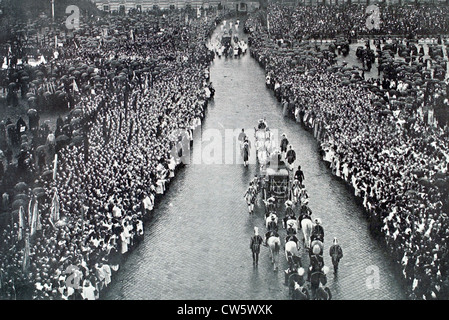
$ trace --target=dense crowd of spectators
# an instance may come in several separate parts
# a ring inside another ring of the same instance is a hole
[[[355,194],[363,200],[373,231],[384,239],[389,251],[400,266],[406,282],[408,295],[413,299],[447,299],[449,295],[449,272],[447,240],[449,236],[448,200],[448,180],[449,146],[447,126],[443,128],[434,121],[432,111],[436,103],[447,102],[448,93],[444,73],[430,68],[430,63],[418,62],[425,56],[419,54],[423,47],[416,43],[409,43],[406,38],[394,43],[381,40],[365,50],[376,50],[375,58],[379,60],[379,79],[364,79],[364,70],[337,64],[338,50],[327,49],[305,42],[297,42],[285,47],[285,41],[276,34],[269,35],[260,14],[247,19],[246,30],[250,31],[250,43],[251,53],[266,70],[268,85],[282,103],[286,105],[290,115],[311,129],[320,142],[323,159],[329,162],[333,172],[353,187]],[[292,25],[300,25],[309,20],[302,16],[291,16],[288,8],[275,8],[267,15],[274,18],[271,29],[289,31]],[[404,18],[426,15],[427,7],[417,8],[411,7],[396,10],[418,10],[412,15],[404,14]],[[407,79],[408,72],[405,68],[414,68],[420,74],[419,79]],[[439,58],[432,52],[435,48],[427,52],[430,61],[437,62]],[[406,60],[399,63],[398,46],[407,52],[400,55]],[[309,8],[311,17],[319,16],[314,10]],[[407,28],[390,31],[408,33]],[[439,29],[430,29],[424,32],[439,32]],[[334,10],[329,7],[316,10]],[[315,21],[314,27],[322,26]]]
[[[208,67],[213,55],[206,47],[206,42],[215,25],[214,19],[185,19],[185,15],[178,12],[161,15],[150,13],[111,17],[89,24],[68,41],[56,60],[61,68],[61,78],[68,78],[67,83],[78,81],[79,90],[83,93],[68,116],[57,120],[56,131],[49,131],[39,153],[35,149],[29,164],[35,174],[35,180],[14,189],[10,199],[26,199],[16,206],[5,201],[5,205],[12,210],[13,221],[1,234],[0,288],[2,298],[65,299],[98,299],[101,291],[110,283],[113,272],[118,270],[121,259],[143,236],[143,223],[159,194],[163,194],[174,174],[185,144],[179,145],[179,139],[201,122],[213,89],[208,79]],[[80,67],[87,73],[74,74]],[[75,96],[74,88],[70,86],[68,91]],[[56,166],[53,161],[55,153],[57,157]]]
[[[368,19],[372,15],[372,11],[366,12],[367,5],[349,5],[319,6],[315,7],[305,6],[288,7],[277,4],[273,4],[268,7],[269,30],[271,34],[285,39],[332,38],[341,35],[361,35],[372,34],[395,35],[407,35],[412,34],[422,36],[449,34],[449,23],[447,17],[449,13],[449,7],[445,6],[428,4],[396,6],[378,4],[380,24],[378,25]]]

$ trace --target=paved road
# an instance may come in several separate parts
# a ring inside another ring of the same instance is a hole
[[[145,239],[130,255],[115,278],[104,299],[231,299],[288,299],[288,291],[284,283],[283,270],[287,268],[285,258],[281,255],[279,272],[273,272],[268,250],[263,246],[258,269],[253,268],[249,243],[255,225],[263,232],[263,206],[259,202],[254,215],[249,215],[243,195],[250,181],[257,171],[254,163],[247,168],[240,164],[192,164],[180,171],[162,200],[155,209],[154,215],[145,228]],[[331,266],[330,258],[327,253],[333,237],[338,237],[344,251],[338,278],[331,273],[328,277],[328,286],[332,289],[334,299],[405,299],[398,276],[394,274],[394,267],[388,263],[388,257],[370,235],[361,207],[344,184],[333,176],[325,163],[320,160],[317,151],[318,146],[311,134],[305,131],[295,122],[282,116],[282,109],[264,83],[264,70],[247,54],[239,59],[216,59],[211,67],[211,79],[216,90],[214,102],[209,106],[202,128],[203,133],[217,130],[225,137],[225,129],[251,130],[264,115],[271,129],[286,134],[297,152],[296,164],[301,164],[305,173],[305,182],[311,198],[310,206],[316,216],[321,218],[325,232],[325,264]],[[373,289],[366,285],[368,273],[373,269],[378,271],[379,287]],[[201,151],[201,140],[195,139],[193,153],[205,153],[204,148],[211,143],[205,142]],[[229,159],[235,148],[224,143],[223,159]]]

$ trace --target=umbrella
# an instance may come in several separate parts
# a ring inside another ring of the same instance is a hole
[[[48,178],[53,176],[53,170],[47,170],[42,173],[42,178],[48,179]]]
[[[45,189],[42,187],[35,187],[33,190],[33,192],[34,194],[43,193],[41,192],[45,193]]]
[[[62,135],[58,136],[55,140],[57,142],[68,142],[66,141],[70,140],[68,136],[64,135]]]
[[[80,135],[76,136],[72,139],[72,140],[71,144],[74,145],[79,145],[84,141],[84,137]]]
[[[435,179],[444,179],[446,178],[446,174],[442,172],[438,172],[432,177]]]
[[[18,194],[14,196],[14,200],[21,200],[28,201],[29,197],[25,194],[23,193],[19,193],[21,194]]]
[[[27,205],[28,204],[27,201],[20,199],[16,200],[12,203],[12,208],[15,209],[19,209],[22,205],[25,208]]]
[[[14,188],[17,191],[25,191],[28,187],[28,185],[24,182],[20,182],[16,184]]]
[[[424,176],[424,170],[415,169],[417,170],[413,170],[412,173],[416,175],[416,176],[420,178]]]
[[[75,108],[75,109],[71,111],[72,116],[77,117],[82,116],[83,110],[79,108]]]
[[[436,179],[436,182],[435,180],[434,185],[436,185],[438,187],[443,188],[447,186],[447,181],[444,179],[438,178],[440,179]]]
[[[418,179],[418,183],[424,186],[429,187],[431,186],[431,183],[429,179],[423,177],[423,178]]]

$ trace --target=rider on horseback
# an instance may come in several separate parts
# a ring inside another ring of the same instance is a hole
[[[276,219],[275,215],[272,215],[271,217],[271,221],[268,222],[267,227],[267,232],[265,235],[265,240],[264,245],[267,245],[267,240],[272,236],[279,237],[278,232],[277,233],[278,229],[275,219]]]
[[[301,205],[299,217],[299,226],[301,226],[301,221],[306,218],[311,220],[312,211],[308,206],[309,199],[305,199],[302,205]]]
[[[273,197],[271,197],[266,200],[268,201],[265,201],[266,209],[266,217],[268,217],[269,216],[271,212],[275,212],[275,206],[274,201],[275,203],[275,198]]]
[[[289,200],[285,202],[286,206],[287,207],[285,212],[285,216],[283,220],[284,224],[284,227],[287,228],[287,221],[290,220],[296,220],[295,213],[292,207],[292,202]]]
[[[298,247],[299,240],[295,234],[289,234],[288,236],[287,234],[285,241],[286,243],[290,241],[291,241],[295,242],[297,247]]]
[[[317,245],[315,245],[312,250],[313,250],[311,255],[310,258],[309,277],[310,279],[310,275],[315,272],[320,272],[324,265],[324,261],[323,257],[320,253],[321,250],[319,246]]]
[[[321,225],[321,220],[318,218],[316,218],[315,221],[315,225],[312,230],[311,239],[311,241],[318,240],[322,242],[324,242],[324,230],[322,226]]]

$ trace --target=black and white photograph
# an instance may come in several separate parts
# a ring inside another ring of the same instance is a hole
[[[449,0],[0,0],[0,300],[116,300],[176,301],[167,313],[184,318],[259,314],[277,316],[276,301],[284,301],[283,308],[292,314],[304,306],[295,300],[383,301],[449,300]]]

